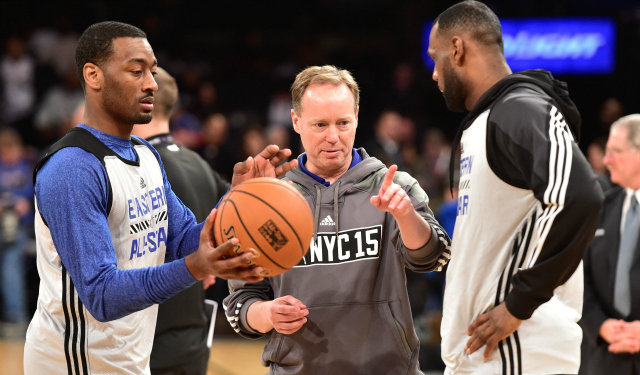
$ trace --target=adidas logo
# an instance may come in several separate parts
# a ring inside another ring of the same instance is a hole
[[[335,226],[335,223],[329,214],[328,216],[323,219],[320,223],[320,226]]]
[[[140,179],[140,187],[141,189],[146,187],[146,185],[142,177]]]

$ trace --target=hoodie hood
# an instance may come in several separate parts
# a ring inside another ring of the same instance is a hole
[[[498,82],[483,94],[469,113],[464,119],[459,127],[455,138],[453,144],[450,161],[450,184],[451,190],[453,185],[453,173],[456,153],[463,131],[471,125],[477,116],[481,114],[503,96],[514,89],[521,87],[529,87],[537,91],[541,91],[550,96],[557,105],[564,116],[576,142],[580,139],[581,119],[579,111],[569,96],[568,86],[565,82],[555,79],[550,72],[540,69],[534,70],[526,70],[521,72],[510,74]]]

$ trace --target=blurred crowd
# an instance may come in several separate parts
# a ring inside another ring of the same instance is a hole
[[[0,232],[0,270],[2,287],[0,317],[0,336],[21,337],[35,308],[38,284],[33,233],[33,167],[51,145],[83,120],[83,93],[77,76],[74,55],[79,32],[62,17],[51,25],[9,35],[4,39],[0,59]],[[304,39],[285,52],[267,43],[260,32],[249,30],[239,39],[239,48],[211,52],[224,55],[208,60],[195,52],[198,48],[176,48],[181,42],[171,35],[177,26],[168,24],[165,17],[154,14],[144,18],[140,26],[147,33],[160,65],[177,79],[180,90],[179,106],[171,120],[171,130],[177,143],[197,151],[223,178],[230,179],[234,164],[258,153],[269,143],[292,149],[294,156],[304,152],[292,127],[289,87],[297,73],[309,64],[335,63],[313,40]],[[397,59],[381,61],[378,67],[369,69],[351,68],[348,59],[343,61],[361,84],[363,95],[355,147],[364,147],[368,153],[388,165],[395,164],[415,177],[429,196],[437,218],[452,238],[457,208],[456,187],[449,187],[449,161],[451,153],[451,138],[459,123],[458,115],[443,115],[445,108],[429,73],[418,59]],[[439,352],[439,325],[444,277],[442,273],[418,274],[409,271],[407,285],[423,352],[420,361],[426,368],[442,368]],[[605,190],[611,185],[602,162],[608,129],[612,122],[627,113],[621,101],[612,96],[601,102],[598,116],[582,145]],[[224,283],[216,283],[218,300],[224,297]],[[219,330],[229,329],[227,324],[219,324]],[[376,60],[374,55],[360,60]],[[355,47],[354,54],[364,53]]]

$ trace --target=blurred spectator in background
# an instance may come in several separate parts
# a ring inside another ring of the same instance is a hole
[[[180,95],[180,101],[175,111],[170,120],[170,124],[171,132],[176,143],[193,150],[198,149],[202,144],[201,133],[202,129],[202,125],[198,117],[194,114],[186,109],[182,100],[184,95]]]
[[[386,105],[391,105],[401,113],[414,117],[421,121],[424,119],[418,117],[422,112],[426,100],[422,92],[423,88],[416,82],[414,69],[408,62],[399,62],[394,68],[392,74],[392,88],[390,102]]]
[[[218,91],[213,82],[209,81],[204,81],[199,84],[193,105],[193,112],[200,120],[204,122],[207,116],[213,113],[219,112],[223,109],[219,102]]]
[[[268,143],[265,133],[262,127],[258,124],[253,124],[246,129],[242,137],[241,146],[241,154],[238,160],[245,160],[247,157],[259,154],[263,149],[267,147]]]
[[[605,137],[599,137],[590,143],[587,149],[587,159],[597,176],[598,181],[605,192],[615,185],[610,180],[609,172],[604,162],[607,138]]]
[[[0,280],[0,289],[2,293],[2,318],[4,322],[0,329],[0,336],[7,338],[24,338],[27,326],[25,277],[23,251],[27,238],[28,225],[33,221],[33,203],[32,166],[25,158],[24,146],[18,133],[12,128],[1,128],[0,133]]]
[[[281,125],[272,125],[267,128],[266,132],[267,142],[270,144],[274,144],[278,145],[281,149],[285,148],[289,148],[293,151],[297,151],[297,149],[291,149],[291,138],[290,129],[285,126]]]
[[[421,154],[413,168],[414,176],[419,182],[428,195],[434,197],[441,197],[445,182],[445,178],[449,169],[449,161],[451,150],[449,141],[441,130],[437,128],[428,128],[422,137]]]
[[[60,129],[69,119],[79,104],[84,102],[84,95],[74,66],[64,75],[62,83],[51,87],[45,95],[35,115],[35,127],[39,134],[40,146],[51,143],[67,133],[60,134]]]
[[[611,189],[606,193],[603,210],[600,216],[595,236],[584,257],[584,301],[582,317],[580,324],[584,332],[582,347],[582,363],[579,374],[584,375],[617,374],[638,374],[640,369],[640,266],[638,259],[640,253],[640,209],[637,204],[640,199],[640,114],[632,114],[621,118],[612,125],[608,140],[605,162],[611,173],[611,180],[619,186]]]
[[[228,141],[229,137],[229,122],[225,115],[217,112],[206,117],[203,125],[202,138],[202,146],[197,150],[204,160],[226,180],[230,181],[232,175],[234,163],[236,158],[234,150],[232,149],[233,145]]]
[[[0,63],[0,85],[3,89],[1,99],[2,119],[5,123],[19,131],[23,139],[27,140],[28,142],[32,142],[32,117],[36,99],[36,94],[34,86],[35,64],[33,59],[26,54],[26,48],[25,43],[22,38],[17,35],[11,35],[7,41],[5,47],[5,54]]]
[[[405,126],[403,117],[398,112],[389,110],[381,113],[374,127],[374,131],[375,137],[371,139],[365,144],[365,148],[371,156],[376,158],[382,162],[388,167],[394,164],[398,165],[398,170],[405,171],[400,148],[403,128]]]
[[[289,94],[287,90],[279,89],[272,96],[267,108],[267,119],[269,126],[279,125],[282,126],[287,126],[292,129],[290,110],[291,112],[292,102]]]

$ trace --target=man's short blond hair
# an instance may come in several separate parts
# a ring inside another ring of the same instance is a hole
[[[291,87],[291,92],[294,111],[300,116],[301,111],[302,99],[304,93],[309,86],[313,84],[331,84],[337,86],[344,84],[349,88],[353,95],[355,107],[354,110],[357,110],[359,106],[359,89],[358,85],[349,71],[337,68],[332,65],[327,65],[323,66],[314,66],[306,68],[297,75],[294,82]]]
[[[611,130],[619,128],[623,128],[627,130],[627,141],[630,147],[634,149],[640,149],[640,114],[632,114],[620,118],[611,125]]]

